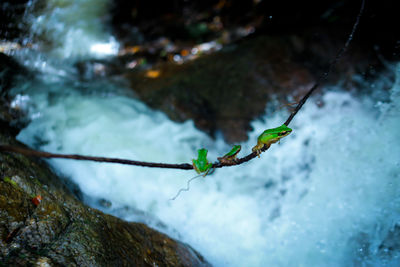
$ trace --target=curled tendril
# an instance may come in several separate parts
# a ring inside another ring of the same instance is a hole
[[[204,176],[201,174],[199,175],[198,175],[194,177],[193,177],[187,181],[187,185],[186,188],[181,188],[173,198],[169,199],[170,200],[174,200],[179,196],[181,192],[185,191],[189,191],[190,189],[190,182],[198,178]]]
[[[200,174],[194,177],[193,177],[187,181],[187,187],[185,188],[181,188],[173,198],[169,199],[170,200],[174,200],[179,196],[182,191],[189,191],[190,189],[190,182],[200,177],[200,176],[205,177],[207,175],[211,175],[215,170],[215,168],[211,168],[209,171],[204,174]]]

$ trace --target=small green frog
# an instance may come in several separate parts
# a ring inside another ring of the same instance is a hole
[[[261,149],[266,145],[267,149],[271,146],[270,145],[277,142],[282,138],[288,135],[292,132],[292,129],[283,124],[284,125],[278,126],[280,127],[265,130],[258,138],[257,143],[257,145],[252,148],[252,151],[257,153],[258,157],[261,152]]]
[[[236,161],[236,157],[238,153],[239,153],[241,149],[241,145],[235,145],[229,152],[222,157],[216,158],[222,163],[226,163],[228,164]]]
[[[206,149],[203,148],[198,150],[198,159],[194,159],[192,160],[194,169],[195,169],[198,174],[203,174],[203,176],[206,176],[208,174],[212,167],[212,163],[209,163],[207,159],[207,153],[208,153],[207,149]]]

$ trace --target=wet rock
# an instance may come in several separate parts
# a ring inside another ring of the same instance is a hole
[[[283,104],[296,101],[318,77],[329,69],[329,65],[346,41],[360,8],[361,2],[314,1],[308,5],[297,1],[286,2],[272,1],[223,1],[213,0],[198,2],[183,1],[159,4],[152,1],[144,3],[120,1],[114,1],[111,13],[112,27],[121,44],[141,49],[132,57],[120,58],[119,68],[113,65],[108,74],[124,73],[139,98],[153,108],[163,111],[172,119],[178,121],[193,119],[197,127],[213,136],[218,132],[222,132],[225,140],[231,143],[246,140],[251,121],[264,113],[266,104],[269,100],[277,98]],[[391,32],[382,30],[395,23],[395,11],[384,1],[380,3],[367,3],[360,24],[349,49],[329,77],[329,84],[339,84],[342,88],[355,89],[357,76],[372,80],[384,68],[385,60],[398,60],[397,43],[398,37]],[[213,41],[226,45],[222,51],[179,65],[171,63],[157,63],[154,57],[162,58],[172,50],[171,57],[175,56],[180,57],[196,44]],[[236,38],[224,38],[233,32],[250,28],[251,32]],[[150,44],[155,40],[168,40],[168,44],[159,51]],[[194,36],[189,29],[201,27],[202,24],[206,29],[202,34]],[[137,67],[141,61],[156,63],[149,69]],[[154,11],[155,6],[162,7]]]
[[[264,114],[267,102],[272,99],[277,99],[283,104],[297,101],[313,84],[318,76],[328,68],[330,61],[343,44],[339,41],[334,42],[327,38],[312,38],[310,33],[300,37],[296,35],[286,36],[261,36],[244,40],[227,46],[220,51],[182,64],[166,63],[160,63],[153,66],[151,70],[139,71],[122,70],[130,83],[130,87],[135,91],[140,99],[151,107],[165,112],[171,119],[180,122],[193,118],[197,127],[213,136],[218,131],[222,132],[225,140],[231,143],[247,139],[247,133],[250,129],[250,122],[259,116]],[[334,83],[341,79],[347,86],[352,87],[354,73],[367,72],[367,66],[373,62],[365,57],[355,58],[362,53],[355,51],[338,65],[338,75],[332,75],[329,80]]]
[[[27,0],[2,0],[0,3],[0,40],[15,40],[21,38],[23,34],[26,34],[27,30],[27,24],[22,20],[23,16],[26,9],[29,5]]]
[[[335,32],[341,40],[346,39],[360,9],[361,1],[339,1],[334,0],[320,1],[308,1],[306,5],[301,1],[278,1],[216,0],[194,1],[177,0],[172,3],[150,0],[145,2],[135,1],[114,0],[110,9],[111,25],[114,33],[120,41],[133,45],[143,44],[150,39],[156,39],[162,37],[166,37],[175,41],[199,41],[198,35],[192,36],[190,29],[206,24],[208,33],[201,36],[202,42],[209,41],[217,36],[223,35],[225,31],[237,27],[253,26],[257,32],[269,35],[274,34],[293,34],[300,33],[307,29],[318,27],[325,28],[324,32]],[[398,60],[400,55],[398,51],[399,34],[388,29],[397,23],[397,11],[393,6],[393,0],[383,0],[381,1],[366,1],[364,11],[358,31],[354,37],[368,50],[378,49],[378,53],[382,53],[386,59]]]
[[[9,89],[16,85],[15,84],[16,76],[28,76],[29,74],[28,70],[17,62],[12,58],[9,56],[5,54],[0,52],[0,98],[6,98],[8,94]]]
[[[17,77],[30,77],[31,75],[27,69],[22,66],[10,57],[0,52],[0,132],[6,129],[11,132],[15,137],[24,123],[22,120],[18,120],[21,116],[21,110],[11,108],[10,104],[10,100],[9,91],[12,87],[16,85]]]
[[[0,266],[148,266],[209,266],[202,256],[190,247],[150,228],[143,224],[126,222],[86,206],[79,201],[43,161],[15,154],[0,152]],[[12,132],[8,128],[2,127],[0,133],[0,143],[22,146],[15,139]]]

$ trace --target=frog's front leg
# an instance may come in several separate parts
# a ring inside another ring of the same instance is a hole
[[[269,143],[264,143],[259,140],[258,139],[257,145],[252,148],[252,151],[255,152],[258,157],[260,157],[261,151],[262,150],[265,145],[268,150],[271,144]]]

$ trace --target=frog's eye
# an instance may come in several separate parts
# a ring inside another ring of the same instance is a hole
[[[279,133],[278,132],[278,136],[282,136],[287,134],[288,132],[289,131],[284,131]]]

